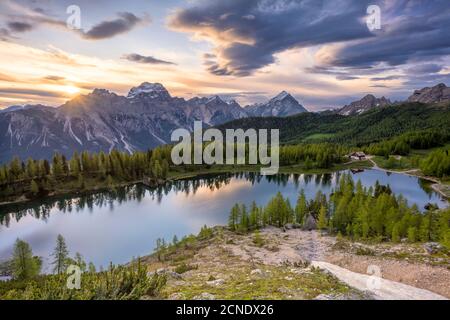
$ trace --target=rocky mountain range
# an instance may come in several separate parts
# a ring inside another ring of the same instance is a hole
[[[378,107],[382,107],[387,106],[392,104],[390,100],[384,97],[378,98],[370,94],[364,96],[361,100],[355,101],[349,104],[338,110],[339,114],[348,116],[349,115],[360,114],[373,108]]]
[[[130,90],[127,96],[121,96],[104,89],[96,89],[88,95],[80,95],[56,108],[39,105],[13,106],[0,111],[0,162],[5,162],[16,156],[25,159],[30,156],[37,158],[51,158],[56,151],[70,157],[75,150],[80,151],[87,150],[91,152],[118,150],[132,152],[136,150],[144,150],[170,142],[171,133],[178,128],[193,129],[194,121],[201,121],[207,126],[215,126],[236,119],[257,115],[286,116],[307,111],[289,94],[284,92],[264,104],[258,105],[254,112],[252,107],[243,108],[235,101],[224,102],[219,96],[207,97],[197,97],[187,100],[172,96],[160,83],[143,83]]]
[[[431,87],[426,87],[419,90],[415,90],[413,94],[409,96],[406,102],[417,102],[429,104],[432,103],[437,103],[446,102],[450,101],[450,88],[445,85],[444,83],[440,83],[435,86]],[[349,115],[361,114],[362,113],[377,107],[383,107],[391,105],[397,105],[399,102],[392,103],[390,100],[384,97],[378,98],[370,94],[364,96],[361,100],[355,101],[335,111],[339,114],[348,116]]]
[[[237,119],[252,117],[283,117],[308,112],[292,95],[284,91],[265,103],[256,104],[242,107],[234,100],[224,101],[219,96],[205,97],[195,97],[189,100],[171,96],[164,86],[158,83],[149,83],[145,82],[129,91],[128,96],[121,96],[104,89],[96,89],[88,95],[80,95],[58,107],[50,107],[41,105],[12,106],[0,111],[0,163],[8,161],[15,156],[25,159],[29,157],[50,159],[56,151],[70,157],[75,150],[95,152],[103,151],[108,152],[114,149],[130,152],[152,148],[158,145],[169,143],[171,134],[177,128],[193,129],[194,121],[202,121],[205,126],[216,126]],[[367,95],[360,100],[353,102],[336,111],[339,114],[349,116],[358,115],[374,108],[392,105],[390,100],[384,97],[378,98],[372,95]],[[433,103],[450,101],[450,89],[444,83],[433,87],[417,90],[408,98],[407,102]]]
[[[432,87],[426,87],[419,90],[415,90],[413,94],[409,97],[407,101],[410,102],[433,103],[437,103],[450,101],[450,87],[447,87],[443,82],[437,85]]]

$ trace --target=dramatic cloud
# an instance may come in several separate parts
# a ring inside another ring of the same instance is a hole
[[[441,65],[436,64],[432,63],[428,63],[430,64],[425,64],[413,66],[407,69],[407,73],[412,74],[425,74],[436,73],[440,72],[443,68],[443,66]]]
[[[117,35],[122,34],[128,32],[141,23],[148,22],[148,18],[144,19],[138,17],[131,13],[127,12],[118,13],[118,18],[113,20],[104,21],[98,24],[93,27],[87,32],[83,33],[83,37],[86,39],[93,40],[105,39],[113,37]]]
[[[274,55],[289,49],[311,47],[319,45],[323,47],[316,58],[319,66],[343,68],[368,68],[382,64],[395,66],[415,61],[423,61],[450,54],[450,25],[448,0],[439,0],[427,3],[416,1],[393,0],[388,2],[382,1],[355,1],[343,0],[337,1],[285,0],[251,0],[247,1],[235,0],[226,1],[212,0],[195,2],[193,6],[177,11],[169,20],[169,25],[172,29],[193,34],[195,39],[204,39],[213,43],[215,57],[205,57],[205,65],[210,72],[217,75],[229,75],[246,76],[263,67],[275,62]],[[381,8],[381,30],[369,31],[365,21],[367,8],[371,4],[378,4]],[[338,80],[355,79],[355,75],[335,74]]]
[[[9,22],[8,25],[8,27],[11,31],[16,32],[24,32],[32,30],[33,26],[31,24],[24,22]]]
[[[134,53],[130,54],[127,54],[122,56],[122,60],[123,59],[134,62],[146,64],[160,64],[171,65],[175,65],[175,63],[163,60],[158,59],[151,56],[144,56]]]
[[[179,31],[193,33],[196,38],[208,40],[215,44],[216,64],[211,64],[211,58],[208,59],[208,69],[212,74],[246,76],[260,68],[275,62],[274,54],[290,49],[358,39],[368,38],[373,36],[361,18],[366,15],[368,1],[327,1],[287,0],[283,1],[267,0],[252,0],[248,1],[234,0],[226,1],[210,0],[197,3],[192,7],[178,11],[169,19],[169,27]]]
[[[30,31],[39,26],[48,26],[67,31],[74,32],[84,39],[91,40],[96,40],[107,39],[130,31],[137,26],[146,24],[150,22],[150,18],[146,15],[142,17],[138,17],[132,13],[128,12],[121,12],[117,13],[117,18],[100,22],[87,31],[79,30],[73,30],[67,27],[67,22],[59,15],[55,15],[43,8],[33,8],[28,5],[20,4],[17,2],[9,1],[4,4],[11,12],[6,15],[10,22],[7,23],[7,27],[0,31],[0,37],[6,38],[8,34],[21,33]]]
[[[395,11],[391,12],[387,9],[384,16],[382,7],[382,17],[386,20],[382,25],[382,29],[377,32],[375,37],[353,42],[330,51],[332,53],[321,61],[328,65],[346,67],[365,67],[379,63],[383,63],[393,66],[397,66],[411,62],[426,61],[450,54],[450,37],[448,36],[450,28],[450,8],[447,0],[436,0],[425,5],[419,1],[395,1]]]

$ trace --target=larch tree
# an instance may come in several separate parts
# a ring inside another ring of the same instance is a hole
[[[12,262],[13,275],[14,279],[21,280],[27,280],[31,279],[35,277],[40,273],[41,263],[39,258],[33,256],[32,250],[30,246],[27,242],[17,239],[14,246]]]
[[[69,253],[64,237],[62,235],[58,235],[56,243],[56,246],[52,255],[54,259],[52,263],[54,267],[53,271],[57,274],[61,274],[65,272],[67,268]]]

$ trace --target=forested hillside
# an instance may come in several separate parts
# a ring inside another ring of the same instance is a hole
[[[383,140],[408,132],[427,129],[433,129],[448,133],[450,120],[450,104],[442,105],[429,105],[418,103],[405,103],[400,105],[373,109],[362,114],[353,116],[344,116],[330,112],[314,113],[306,113],[284,118],[249,118],[236,120],[219,126],[220,129],[233,128],[280,129],[280,138],[282,143],[317,142],[333,142],[359,146]]]

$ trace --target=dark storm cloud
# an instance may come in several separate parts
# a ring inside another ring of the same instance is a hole
[[[443,67],[444,66],[432,63],[431,63],[427,64],[418,65],[411,67],[406,70],[408,74],[421,74],[425,73],[429,74],[432,73],[437,73],[443,69]]]
[[[345,46],[326,62],[329,65],[345,67],[354,67],[372,65],[378,63],[385,63],[392,66],[396,66],[408,63],[412,61],[426,61],[450,54],[450,39],[449,35],[450,25],[450,7],[447,0],[426,2],[426,4],[412,1],[404,2],[404,6],[399,6],[393,14],[392,22],[387,21],[380,31],[376,33],[376,37],[362,40]]]
[[[211,0],[198,3],[192,7],[178,11],[169,21],[169,26],[176,30],[194,33],[200,37],[207,38],[216,44],[217,64],[209,66],[209,71],[215,74],[245,76],[275,61],[274,54],[291,48],[312,46],[326,43],[368,38],[373,36],[360,18],[366,15],[367,1],[351,1],[343,0],[338,3],[334,1],[290,0],[279,1],[271,0],[251,0],[247,1],[235,0],[228,1]]]
[[[83,34],[84,38],[92,40],[105,39],[113,37],[119,34],[128,32],[141,23],[144,22],[144,19],[138,17],[131,13],[127,12],[118,13],[118,18],[116,19],[101,22],[93,27],[88,31]]]
[[[95,40],[108,39],[113,37],[130,31],[134,28],[140,25],[144,25],[152,21],[147,14],[139,17],[129,12],[118,12],[116,18],[100,22],[95,25],[89,30],[74,30],[67,27],[67,23],[61,14],[54,14],[50,9],[41,7],[34,7],[35,3],[32,1],[26,1],[27,4],[14,3],[14,10],[6,15],[9,21],[6,26],[5,30],[13,34],[23,32],[29,31],[37,27],[44,25],[68,31],[74,32],[81,37],[88,40]]]
[[[260,68],[275,62],[274,54],[289,49],[328,44],[332,46],[339,42],[340,46],[318,62],[325,67],[356,68],[365,69],[381,63],[386,65],[395,66],[415,61],[423,61],[450,54],[450,7],[447,0],[439,0],[426,2],[416,1],[393,0],[389,2],[379,1],[355,1],[343,0],[339,1],[293,0],[233,0],[227,1],[210,0],[197,2],[190,7],[178,11],[169,20],[169,27],[179,31],[193,33],[199,38],[208,39],[216,45],[217,57],[205,57],[207,68],[212,74],[245,76]],[[378,4],[381,8],[382,29],[369,32],[365,20],[368,4]],[[342,79],[353,76],[339,75]]]
[[[134,62],[148,64],[160,64],[171,65],[175,65],[175,63],[163,60],[158,59],[151,56],[145,56],[134,53],[130,54],[127,54],[121,57],[123,59]]]
[[[24,22],[10,22],[7,24],[9,29],[14,32],[26,32],[32,30],[33,26],[31,24]]]

